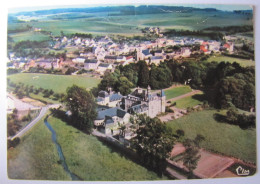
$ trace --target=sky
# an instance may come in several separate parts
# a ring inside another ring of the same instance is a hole
[[[91,4],[87,5],[66,5],[42,6],[32,6],[16,8],[11,8],[9,9],[9,13],[13,13],[29,11],[44,10],[48,9],[67,8],[82,8],[87,7],[104,6],[123,5],[129,5],[127,4],[103,4],[99,5],[95,4]],[[198,8],[214,8],[225,11],[242,10],[252,10],[252,7],[248,5],[233,5],[207,4],[172,4],[162,3],[162,5],[177,6],[184,6]],[[138,5],[144,4],[146,3],[141,3]],[[159,3],[154,3],[157,4]]]

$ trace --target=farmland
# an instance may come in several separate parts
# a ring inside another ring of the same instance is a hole
[[[63,151],[68,166],[71,171],[82,179],[84,180],[93,181],[97,180],[101,181],[105,180],[109,181],[118,180],[157,180],[159,179],[156,174],[135,163],[123,156],[119,154],[99,141],[94,136],[86,134],[70,126],[58,119],[51,117],[48,120],[56,132],[57,133],[58,141]],[[57,151],[51,140],[51,134],[45,125],[42,122],[37,124],[30,132],[23,137],[20,144],[15,148],[8,150],[8,169],[9,177],[13,179],[38,179],[61,180],[70,180],[70,179],[59,163]]]
[[[37,88],[50,89],[57,93],[65,93],[67,88],[68,87],[73,85],[73,84],[84,87],[89,89],[93,87],[96,87],[100,81],[100,79],[95,78],[87,76],[76,76],[70,75],[72,76],[62,75],[58,75],[40,74],[22,73],[18,73],[20,74],[11,75],[7,77],[14,83],[18,83],[20,82],[30,86],[32,85]]]
[[[44,35],[38,32],[29,31],[25,31],[25,32],[14,33],[9,35],[13,40],[15,42],[19,42],[24,40],[37,41],[42,41],[49,40],[49,37],[46,35]]]
[[[242,159],[243,160],[252,162],[256,163],[256,132],[254,128],[250,129],[242,130],[239,126],[228,124],[224,122],[220,122],[214,119],[214,114],[220,114],[225,115],[225,110],[219,112],[216,110],[205,110],[203,111],[190,113],[190,114],[176,120],[170,121],[167,125],[175,131],[179,129],[184,130],[185,134],[185,138],[195,138],[197,134],[201,134],[205,137],[205,141],[202,141],[201,146],[202,147],[209,150]]]
[[[247,25],[252,25],[251,19],[244,15],[240,14],[235,14],[228,12],[210,12],[196,11],[183,13],[175,11],[177,12],[165,13],[146,14],[126,15],[122,15],[118,12],[104,12],[92,13],[82,12],[75,15],[75,13],[59,14],[58,13],[51,16],[48,16],[43,19],[38,19],[37,21],[18,23],[10,22],[7,27],[12,30],[29,25],[35,27],[40,28],[45,31],[51,31],[56,36],[60,35],[60,30],[67,34],[78,32],[83,33],[89,33],[102,35],[107,34],[122,34],[130,36],[133,35],[137,35],[141,33],[141,29],[148,26],[159,26],[163,30],[169,29],[188,30],[200,30],[208,27],[215,26]],[[9,35],[16,41],[20,41],[22,39],[33,39],[28,36],[24,35],[29,33],[20,33],[18,34]],[[43,40],[43,35],[39,35]]]
[[[225,62],[229,62],[231,63],[236,62],[240,64],[240,65],[244,67],[249,66],[255,66],[255,61],[243,59],[230,57],[221,55],[215,55],[217,56],[212,56],[206,60],[209,62],[216,61],[216,62],[220,62],[224,61]]]

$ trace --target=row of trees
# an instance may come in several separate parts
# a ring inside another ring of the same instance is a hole
[[[212,32],[199,30],[197,31],[184,30],[180,30],[170,29],[172,30],[168,30],[164,32],[164,35],[169,36],[198,36],[205,37],[205,36],[213,40],[218,40],[216,41],[223,40],[224,34],[220,32],[215,32],[217,31]]]
[[[8,86],[14,89],[13,91],[15,95],[16,94],[19,99],[21,99],[25,96],[30,96],[30,94],[33,94],[38,95],[40,93],[42,94],[44,98],[49,98],[54,100],[58,100],[61,101],[65,95],[64,93],[56,93],[51,89],[37,88],[32,85],[30,86],[23,83],[19,83],[17,84],[9,80],[8,78],[7,82]]]

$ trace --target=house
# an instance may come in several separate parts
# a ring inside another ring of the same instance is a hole
[[[233,53],[234,49],[234,44],[231,42],[227,42],[229,43],[225,43],[223,46],[229,53]]]
[[[105,63],[101,63],[97,66],[99,67],[95,70],[98,72],[102,75],[104,74],[106,70],[112,70],[113,69],[113,65],[111,64]]]
[[[47,59],[49,60],[45,59],[47,60],[42,60],[35,62],[35,64],[37,67],[41,67],[46,69],[57,68],[58,68],[57,64],[57,60],[51,60]]]
[[[154,51],[154,56],[163,56],[164,52],[162,49],[159,49]]]
[[[137,50],[137,58],[138,62],[140,60],[146,60],[151,57],[152,57],[152,55],[149,50],[150,49],[141,50],[143,49],[139,48]]]
[[[108,109],[98,111],[98,114],[94,122],[94,125],[102,132],[106,134],[113,134],[113,130],[115,130],[117,129],[119,125],[128,123],[130,118],[130,114],[123,110],[117,107],[113,107]]]
[[[98,94],[97,100],[97,104],[102,105],[104,105],[110,107],[116,107],[118,103],[122,100],[123,96],[119,93],[111,92],[109,93],[105,91],[100,91]]]
[[[104,52],[105,52],[105,49],[103,47],[99,46],[98,47],[94,47],[93,46],[92,51],[95,56],[99,55],[99,53]]]
[[[130,62],[134,62],[134,60],[133,56],[129,56],[125,58],[127,59],[126,60],[127,64],[132,63]]]
[[[112,63],[116,62],[117,58],[117,56],[115,55],[106,55],[104,58],[104,62],[107,63]]]
[[[84,65],[84,69],[89,70],[96,70],[97,69],[99,64],[100,64],[100,61],[96,59],[87,59],[86,61],[85,59]]]
[[[208,50],[208,46],[206,45],[201,45],[200,47],[200,51],[204,53],[205,54],[209,54],[212,53]]]
[[[160,93],[152,93],[150,88],[149,85],[147,89],[136,88],[136,90],[130,94],[125,97],[124,98],[124,107],[125,111],[130,113],[133,114],[146,114],[150,117],[152,118],[161,113],[165,113],[165,104],[166,99],[165,94],[163,90],[162,89]]]
[[[182,47],[180,52],[182,57],[190,57],[191,52],[190,49],[191,48],[186,47]]]
[[[161,56],[152,56],[150,59],[150,63],[154,63],[155,65],[159,65],[162,60],[163,62],[163,57]]]
[[[78,57],[74,59],[71,60],[75,63],[80,63],[84,64],[84,63],[86,59],[87,58],[82,57]]]

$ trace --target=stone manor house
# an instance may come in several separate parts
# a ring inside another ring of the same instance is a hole
[[[107,134],[114,132],[115,134],[120,126],[130,124],[129,120],[131,115],[140,114],[145,114],[150,117],[153,118],[159,114],[165,112],[166,98],[164,91],[162,90],[158,92],[152,92],[149,85],[147,89],[143,89],[138,87],[130,94],[126,96],[122,96],[120,93],[100,91],[99,95],[97,99],[97,102],[101,108],[98,108],[98,115],[94,123],[95,127],[96,127],[102,132]]]

